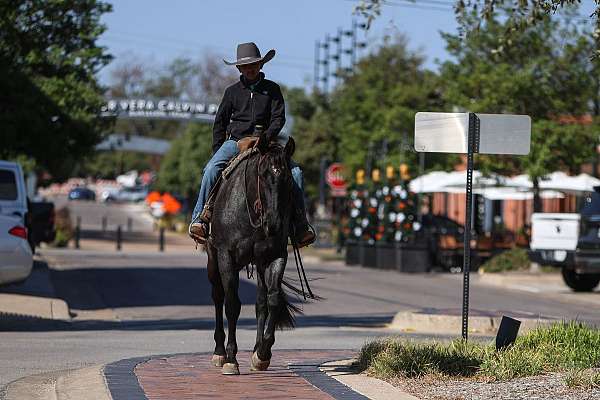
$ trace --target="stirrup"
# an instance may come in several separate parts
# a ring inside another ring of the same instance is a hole
[[[205,233],[207,237],[205,238],[200,236],[196,234],[191,231],[191,228],[194,223],[203,224],[205,223],[201,222],[194,222],[189,224],[188,229],[188,234],[196,243],[196,249],[198,245],[198,244],[202,245],[206,243],[208,241],[208,237],[210,234],[210,224],[205,224],[207,229],[204,229]]]

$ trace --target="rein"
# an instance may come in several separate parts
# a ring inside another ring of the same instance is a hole
[[[261,198],[260,183],[260,178],[259,169],[261,164],[265,157],[264,155],[260,155],[259,161],[257,164],[257,198],[254,203],[253,207],[255,212],[258,216],[258,222],[253,221],[248,202],[247,179],[247,170],[249,162],[250,157],[247,158],[244,169],[244,192],[246,208],[250,224],[253,228],[257,229],[262,227],[264,230],[264,216],[262,202]]]
[[[257,198],[253,205],[254,212],[258,215],[258,222],[253,221],[248,201],[247,178],[247,171],[250,157],[246,158],[244,169],[244,192],[246,208],[250,224],[254,229],[263,228],[266,234],[263,207],[261,197],[261,181],[259,171],[265,156],[261,154],[257,166]],[[290,237],[292,244],[299,279],[301,286],[301,290],[296,288],[283,280],[283,284],[297,293],[302,293],[304,300],[306,300],[307,296],[305,292],[305,285],[308,292],[308,298],[317,299],[310,288],[308,280],[305,273],[299,249],[295,237],[295,227]],[[253,278],[254,267],[247,266],[247,271],[248,279]]]

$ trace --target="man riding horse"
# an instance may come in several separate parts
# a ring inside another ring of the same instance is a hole
[[[215,118],[213,129],[213,156],[204,169],[199,195],[192,217],[192,221],[189,227],[189,234],[197,243],[204,243],[208,238],[212,206],[209,197],[223,170],[234,157],[250,147],[255,146],[264,151],[272,140],[288,140],[279,134],[285,123],[285,104],[279,85],[272,81],[265,79],[265,75],[261,72],[262,66],[274,57],[275,50],[270,50],[263,58],[255,43],[245,43],[237,45],[237,60],[232,62],[224,61],[227,65],[235,65],[241,73],[240,80],[226,89]],[[302,171],[296,163],[290,162],[293,181],[292,192],[295,205],[295,212],[292,219],[295,229],[295,241],[300,248],[306,246],[315,241],[315,234],[309,227],[305,212]]]

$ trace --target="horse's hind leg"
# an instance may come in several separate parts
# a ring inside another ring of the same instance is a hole
[[[226,351],[225,350],[225,334],[223,326],[223,316],[224,290],[218,268],[216,253],[215,248],[209,248],[207,252],[208,254],[208,277],[212,287],[212,297],[215,308],[215,330],[214,335],[215,345],[215,349],[211,360],[214,366],[218,367],[222,367],[225,362]]]
[[[239,275],[237,271],[234,267],[231,258],[227,255],[219,254],[218,258],[220,275],[224,290],[225,298],[225,311],[228,323],[228,330],[225,362],[222,373],[228,375],[235,375],[239,374],[239,369],[236,357],[238,349],[236,338],[236,328],[241,308],[241,302],[238,295],[239,281]]]

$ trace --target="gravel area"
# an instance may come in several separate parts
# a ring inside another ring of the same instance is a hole
[[[600,399],[600,388],[584,389],[569,388],[564,381],[564,373],[553,373],[545,375],[515,379],[507,382],[488,382],[473,380],[448,380],[431,378],[417,379],[393,379],[390,383],[409,393],[421,399],[444,400],[554,400],[585,400]]]

